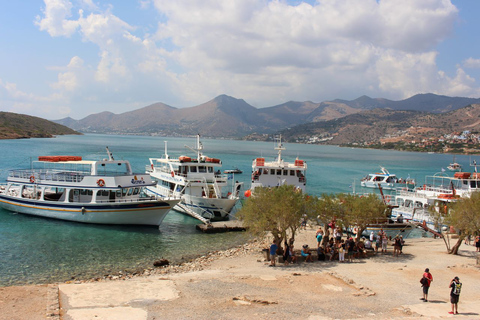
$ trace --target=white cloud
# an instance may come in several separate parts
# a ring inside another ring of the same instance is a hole
[[[480,68],[480,59],[475,59],[471,57],[467,59],[463,62],[463,64],[465,68]]]
[[[43,10],[44,18],[36,17],[36,23],[41,30],[47,31],[50,35],[54,37],[59,36],[71,36],[76,30],[78,26],[78,22],[73,20],[67,20],[71,15],[72,5],[70,1],[66,0],[44,0],[45,4],[45,9]]]

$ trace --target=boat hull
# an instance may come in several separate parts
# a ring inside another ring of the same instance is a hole
[[[0,207],[10,211],[30,215],[63,220],[85,223],[98,224],[123,225],[148,225],[159,226],[162,222],[167,214],[179,200],[159,201],[145,201],[114,203],[57,203],[53,204],[46,201],[9,197],[10,196],[0,195]]]
[[[197,218],[195,215],[201,216],[202,218],[214,221],[228,220],[231,212],[238,200],[236,197],[230,198],[210,198],[194,196],[183,194],[179,203],[173,209],[181,213],[189,215]],[[163,189],[152,187],[148,187],[147,190],[148,194],[153,195],[162,199],[164,198]],[[190,211],[193,211],[193,215]]]

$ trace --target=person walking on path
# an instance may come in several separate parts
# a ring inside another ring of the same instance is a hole
[[[459,279],[456,275],[452,281],[451,279],[450,286],[451,290],[450,295],[451,306],[452,310],[448,313],[451,314],[458,314],[458,305],[459,297],[462,285],[462,283],[460,283]]]
[[[423,298],[420,299],[424,301],[424,302],[428,302],[428,293],[430,285],[433,280],[433,276],[432,275],[429,271],[429,268],[426,268],[421,281],[423,290]]]
[[[270,247],[270,257],[271,261],[270,266],[275,266],[276,264],[276,252],[278,248],[278,247],[275,240],[273,240],[273,242],[271,246]]]
[[[477,235],[475,239],[476,252],[480,252],[480,236]]]

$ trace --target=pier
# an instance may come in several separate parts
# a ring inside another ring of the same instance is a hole
[[[213,222],[206,224],[200,224],[196,225],[196,229],[201,231],[205,233],[218,233],[225,232],[242,231],[246,231],[246,228],[244,227],[242,222],[238,220],[230,220],[228,221],[223,221]]]

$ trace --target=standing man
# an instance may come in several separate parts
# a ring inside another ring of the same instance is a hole
[[[450,286],[451,290],[450,294],[450,298],[452,309],[452,311],[448,313],[450,314],[458,314],[458,305],[459,297],[462,285],[459,280],[459,279],[456,275],[452,281],[451,279]]]
[[[433,277],[431,273],[429,272],[429,268],[426,268],[422,279],[423,294],[423,298],[420,299],[425,301],[423,302],[428,302],[428,293],[431,282],[433,281]]]
[[[275,266],[276,264],[276,254],[278,247],[274,238],[272,245],[270,247],[270,257],[271,261],[270,266]]]

